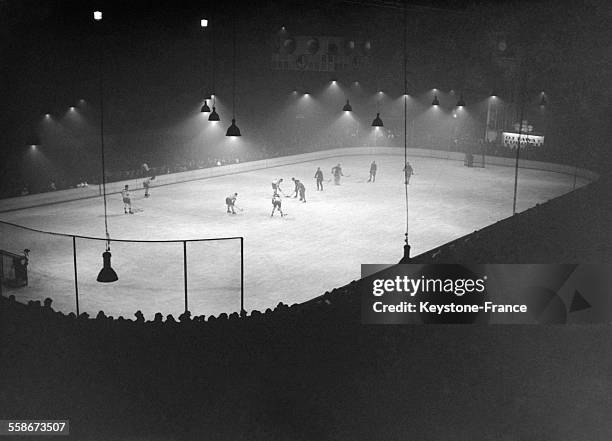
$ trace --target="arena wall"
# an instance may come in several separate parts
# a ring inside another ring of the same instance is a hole
[[[391,147],[352,147],[326,150],[308,153],[226,165],[222,166],[161,175],[157,176],[152,187],[239,173],[335,157],[362,155],[391,155],[404,156],[403,148]],[[4,199],[0,200],[0,212],[10,211],[45,205],[101,196],[102,192],[101,185],[94,185],[84,188],[75,188],[35,194]],[[523,168],[549,171],[573,175],[590,180],[598,179],[598,174],[585,169],[559,164],[528,160],[519,160],[519,167]],[[465,154],[458,152],[452,152],[437,150],[410,148],[407,156],[414,157],[422,157],[443,159],[463,162]],[[143,178],[106,183],[107,194],[119,193],[127,183],[133,191],[143,190],[142,182]],[[492,165],[514,167],[516,159],[504,157],[487,156],[485,160],[486,164]]]

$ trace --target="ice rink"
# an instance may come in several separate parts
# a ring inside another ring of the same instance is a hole
[[[152,196],[145,200],[141,187],[135,194],[135,215],[124,215],[120,195],[113,194],[108,198],[109,228],[111,239],[160,240],[244,236],[245,310],[263,310],[280,302],[290,304],[307,300],[360,277],[360,265],[364,263],[394,264],[401,258],[405,225],[405,204],[401,156],[346,156],[152,188]],[[507,167],[465,168],[461,162],[416,157],[409,158],[415,170],[409,188],[409,230],[413,256],[512,215],[514,169]],[[95,316],[100,309],[113,316],[131,317],[139,309],[149,318],[156,312],[178,316],[184,306],[183,243],[135,243],[111,242],[112,262],[120,281],[110,284],[96,283],[95,278],[102,264],[103,241],[76,239],[80,311]],[[30,248],[29,286],[8,291],[23,301],[53,297],[55,309],[75,311],[75,290],[72,239],[1,226],[1,248],[15,252]],[[194,315],[238,311],[240,306],[240,241],[214,242],[190,242],[187,246],[189,308]],[[93,198],[4,213],[0,213],[0,220],[46,231],[104,238],[103,198]],[[519,173],[518,212],[567,192],[573,188],[574,177],[552,172],[522,169]],[[292,176],[305,182],[307,203],[283,197],[283,210],[288,214],[285,218],[271,217],[271,181],[284,177],[283,191],[292,194]],[[225,210],[225,196],[238,192],[237,205],[244,210],[229,216]],[[329,181],[331,167],[341,162],[345,176],[338,187]],[[324,191],[316,191],[313,176],[318,165],[325,174]],[[379,165],[376,183],[366,183],[372,159]],[[578,178],[578,186],[587,182]]]

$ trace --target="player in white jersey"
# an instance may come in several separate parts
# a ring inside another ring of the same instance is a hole
[[[276,210],[278,210],[281,215],[282,218],[284,215],[282,211],[282,201],[280,197],[277,192],[274,192],[272,199],[272,203],[273,207],[271,215],[272,218]]]
[[[284,179],[280,178],[272,182],[272,188],[274,193],[279,193],[284,194],[280,186]]]
[[[128,185],[125,185],[124,189],[121,192],[122,198],[124,205],[124,213],[127,214],[133,214],[132,208],[131,205],[131,196]]]

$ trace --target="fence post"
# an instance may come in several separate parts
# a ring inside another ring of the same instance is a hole
[[[244,237],[240,237],[240,248],[241,261],[240,276],[241,280],[240,283],[241,297],[240,301],[241,303],[240,310],[241,316],[244,312]]]
[[[185,312],[189,311],[188,310],[188,290],[187,285],[188,287],[187,280],[187,259],[186,242],[187,241],[183,240],[183,248],[184,270],[184,296]]]
[[[76,245],[76,237],[72,235],[73,251],[73,258],[74,272],[75,288],[76,308],[76,312],[77,318],[80,314],[79,307],[79,300],[78,281],[77,268]]]

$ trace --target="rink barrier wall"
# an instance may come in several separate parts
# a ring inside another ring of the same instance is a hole
[[[234,174],[336,157],[367,155],[391,155],[404,156],[404,148],[392,147],[352,147],[350,148],[339,148],[308,153],[226,165],[214,167],[160,175],[152,182],[151,188],[161,186]],[[85,188],[75,188],[15,197],[0,200],[0,213],[5,212],[102,196],[102,185],[93,185]],[[532,169],[560,173],[575,176],[593,181],[599,178],[598,174],[586,169],[561,164],[519,159],[519,168]],[[453,152],[438,150],[415,148],[407,149],[408,156],[450,160],[464,162],[464,156],[463,152]],[[142,183],[144,179],[140,178],[107,183],[106,188],[107,195],[119,193],[127,183],[132,191],[144,191]],[[515,158],[485,156],[485,165],[515,167]]]

